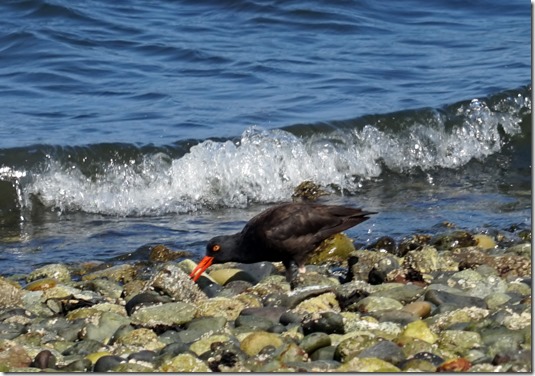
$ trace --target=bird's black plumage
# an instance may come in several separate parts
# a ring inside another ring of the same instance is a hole
[[[321,242],[330,236],[352,227],[369,219],[368,215],[375,214],[375,212],[368,212],[361,209],[332,205],[325,205],[309,203],[285,203],[270,208],[253,217],[245,226],[241,232],[231,235],[214,237],[208,243],[205,257],[191,275],[196,280],[205,269],[213,263],[220,263],[232,261],[244,263],[252,263],[262,261],[282,261],[286,268],[289,277],[291,264],[295,263],[302,273],[305,263]]]

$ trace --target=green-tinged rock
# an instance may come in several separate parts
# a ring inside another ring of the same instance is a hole
[[[377,296],[369,296],[360,300],[352,309],[364,313],[382,311],[395,310],[403,308],[403,304],[397,300],[392,298]]]
[[[245,352],[248,356],[253,356],[259,353],[264,347],[268,346],[272,346],[276,348],[280,347],[283,343],[283,341],[278,334],[270,333],[263,331],[257,331],[248,335],[241,341],[240,346],[241,350]]]
[[[99,318],[97,324],[89,323],[83,332],[82,330],[82,338],[86,338],[95,340],[104,343],[108,343],[108,342],[119,327],[130,324],[130,319],[122,315],[116,313],[110,312],[103,312]]]
[[[102,278],[103,279],[97,279],[90,281],[86,282],[87,288],[91,290],[99,293],[107,297],[115,299],[120,299],[123,292],[123,287],[117,282]]]
[[[485,301],[489,310],[493,311],[499,309],[501,309],[511,298],[508,294],[502,293],[495,293],[489,295],[485,297]]]
[[[159,326],[171,326],[184,324],[192,320],[195,316],[197,312],[197,308],[192,304],[180,302],[172,302],[159,305],[143,306],[137,309],[131,316],[132,323],[138,325],[145,327],[152,328]]]
[[[436,352],[437,346],[436,344],[432,344],[428,342],[415,338],[409,337],[405,337],[401,336],[395,341],[401,348],[405,356],[409,358],[419,353],[427,352],[432,353]]]
[[[460,356],[462,356],[469,350],[473,348],[477,348],[482,346],[482,342],[481,337],[479,333],[471,331],[449,330],[443,330],[439,335],[438,343],[441,348],[451,352],[453,352]]]
[[[198,340],[191,344],[189,349],[193,352],[199,356],[211,350],[212,344],[217,343],[222,343],[229,342],[233,340],[229,335],[223,334],[217,334],[206,338],[202,338]]]
[[[423,320],[420,320],[409,323],[406,327],[402,334],[404,336],[419,339],[427,342],[432,344],[437,341],[437,334],[433,333],[427,324]]]
[[[211,316],[216,317],[220,316],[225,318],[229,321],[234,320],[238,317],[240,313],[245,307],[241,301],[235,299],[216,297],[211,299],[210,299],[199,302],[197,306],[198,309],[195,317],[202,317]]]
[[[120,264],[86,274],[82,276],[82,281],[88,281],[101,278],[106,278],[117,282],[126,283],[135,279],[137,271],[135,266],[130,264]]]
[[[316,332],[307,335],[300,341],[299,346],[305,351],[310,354],[322,347],[326,347],[331,345],[331,339],[328,334],[321,332]]]
[[[517,244],[508,248],[506,252],[511,253],[518,254],[516,255],[526,256],[531,258],[532,254],[532,247],[531,243],[520,243],[522,244]]]
[[[191,354],[186,353],[184,354],[180,354],[166,361],[159,367],[157,371],[162,372],[187,373],[191,373],[193,372],[198,373],[211,372],[210,368],[201,360],[197,358]]]
[[[339,372],[400,372],[400,369],[392,364],[383,360],[376,358],[362,358],[354,357],[347,362],[343,364],[334,371]]]
[[[315,264],[317,265],[322,264],[329,260],[340,262],[346,261],[351,252],[355,250],[353,240],[343,233],[338,233],[328,238],[321,243],[317,250],[310,259],[310,264]]]
[[[525,283],[524,283],[513,281],[508,284],[506,291],[506,293],[517,293],[521,295],[522,296],[531,296],[532,292],[532,290],[530,286]]]

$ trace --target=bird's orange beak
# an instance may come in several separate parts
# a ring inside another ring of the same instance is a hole
[[[195,281],[197,281],[204,271],[212,264],[214,257],[206,256],[198,263],[198,264],[193,270],[189,276]]]

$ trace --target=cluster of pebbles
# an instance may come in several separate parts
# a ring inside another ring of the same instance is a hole
[[[88,263],[76,266],[52,264],[41,267],[26,275],[0,277],[0,372],[51,371],[80,372],[263,372],[280,371],[315,372],[458,371],[481,372],[531,372],[531,232],[525,231],[510,236],[506,233],[478,234],[452,229],[439,236],[414,235],[398,243],[387,237],[363,249],[354,249],[352,241],[342,234],[328,240],[307,267],[307,272],[289,284],[285,279],[282,264],[266,262],[246,265],[235,263],[214,265],[195,283],[188,276],[196,263],[161,246],[152,247],[148,260],[129,263]]]

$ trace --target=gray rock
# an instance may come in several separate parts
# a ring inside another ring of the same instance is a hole
[[[453,306],[459,308],[466,307],[470,307],[474,306],[480,308],[487,308],[486,302],[481,298],[476,297],[453,294],[445,291],[429,290],[425,294],[425,300],[430,302],[438,306],[445,305]]]
[[[69,270],[66,265],[62,264],[48,264],[32,271],[26,278],[27,282],[34,281],[43,278],[52,278],[60,282],[69,282],[71,279],[71,275]]]
[[[173,263],[166,263],[159,269],[151,280],[150,279],[147,285],[147,289],[150,287],[163,292],[172,297],[175,301],[187,303],[194,303],[202,300],[206,300],[207,296],[197,285],[182,268]]]
[[[305,335],[316,332],[322,332],[328,334],[345,334],[343,319],[342,315],[338,313],[332,312],[324,312],[319,314],[315,314],[307,317],[303,320],[302,325],[303,331]]]
[[[378,358],[384,360],[393,364],[397,364],[406,359],[405,355],[400,347],[392,342],[391,341],[383,340],[359,353],[358,357],[363,358],[367,357],[374,358]]]

